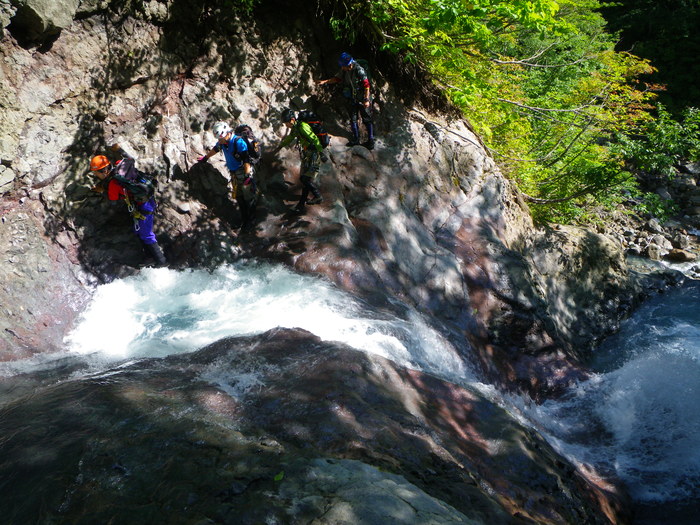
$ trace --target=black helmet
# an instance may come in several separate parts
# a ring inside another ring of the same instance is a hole
[[[281,119],[283,123],[289,122],[293,119],[297,119],[293,110],[288,108],[283,111],[281,115]]]
[[[234,133],[235,135],[240,136],[242,133],[251,129],[249,125],[245,124],[240,124],[235,128]]]

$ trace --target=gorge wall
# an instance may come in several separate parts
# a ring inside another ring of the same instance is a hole
[[[380,96],[377,102],[377,146],[372,152],[358,146],[347,149],[339,92],[315,86],[314,80],[334,74],[336,56],[347,47],[331,38],[315,5],[266,1],[252,14],[236,13],[232,2],[221,6],[182,0],[135,2],[106,0],[49,2],[0,1],[0,18],[4,27],[0,50],[0,184],[2,215],[0,242],[6,255],[0,265],[0,359],[6,361],[58,349],[96,284],[137,272],[144,258],[123,206],[110,204],[90,191],[89,158],[117,142],[136,157],[140,169],[159,174],[157,233],[172,268],[210,267],[248,257],[282,262],[301,272],[318,274],[371,303],[393,310],[392,296],[414,306],[434,321],[491,383],[541,399],[561,392],[572,382],[587,376],[580,359],[650,291],[663,286],[665,280],[640,276],[628,270],[619,246],[604,236],[575,227],[536,229],[517,190],[502,174],[468,124],[425,88],[421,76],[391,64],[393,59],[360,44],[348,50],[370,60]],[[238,212],[231,201],[223,159],[216,157],[206,165],[195,161],[215,141],[209,129],[217,120],[250,124],[264,140],[264,157],[256,175],[262,194],[254,229],[240,232]],[[334,137],[319,179],[325,201],[301,216],[289,213],[299,192],[297,152],[276,148],[284,132],[278,114],[288,107],[316,109]],[[584,497],[548,503],[561,514],[547,519],[539,503],[527,511],[527,498],[494,504],[514,520],[561,523],[575,519],[562,510],[568,505],[585,514],[588,523],[625,521],[624,498],[597,481],[551,459],[561,483],[573,483]],[[545,444],[535,439],[525,447],[532,453]],[[514,482],[527,486],[526,475]]]

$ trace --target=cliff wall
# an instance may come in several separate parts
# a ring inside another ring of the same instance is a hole
[[[391,65],[391,58],[359,46],[348,50],[371,60],[377,91],[377,148],[348,147],[340,92],[315,86],[314,80],[334,74],[337,54],[347,49],[328,34],[322,15],[305,3],[266,2],[252,14],[235,13],[233,8],[188,1],[112,2],[1,2],[0,10],[4,31],[0,46],[0,190],[3,196],[0,241],[6,255],[0,263],[0,359],[11,360],[57,349],[96,284],[137,272],[145,257],[130,228],[132,222],[120,204],[112,205],[90,191],[89,158],[117,142],[136,157],[140,168],[159,175],[157,232],[172,268],[210,267],[249,256],[283,262],[299,271],[323,275],[341,287],[373,303],[396,309],[392,296],[414,306],[434,321],[488,380],[504,388],[522,391],[538,399],[558,393],[587,374],[580,358],[646,294],[652,281],[643,282],[627,269],[619,246],[600,234],[577,228],[536,229],[515,187],[502,174],[469,125],[446,106],[438,111],[439,97],[428,98],[421,78]],[[262,194],[253,229],[241,232],[238,211],[231,200],[223,158],[202,165],[195,160],[215,143],[210,128],[217,120],[250,124],[264,141],[264,157],[256,175]],[[276,148],[285,131],[278,114],[289,106],[317,110],[334,137],[319,179],[325,202],[300,215],[289,212],[300,192],[297,151]],[[615,491],[600,490],[588,479],[590,522],[625,520]],[[524,511],[525,501],[504,506],[512,516]]]

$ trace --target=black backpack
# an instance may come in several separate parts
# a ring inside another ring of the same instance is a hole
[[[247,146],[248,160],[251,164],[255,164],[260,161],[261,155],[262,145],[256,138],[251,127],[245,123],[235,127],[234,134],[244,140]],[[238,151],[234,141],[234,158],[240,162],[244,162],[246,160]]]
[[[320,119],[316,114],[309,110],[301,110],[297,116],[297,120],[305,122],[310,125],[311,128],[318,138],[323,148],[327,148],[330,143],[330,136],[325,129]]]
[[[356,58],[355,60],[364,70],[370,83],[371,101],[374,103],[380,101],[380,93],[376,87],[374,82],[372,78],[372,75],[368,59]]]
[[[157,184],[157,180],[155,176],[151,174],[145,173],[135,168],[134,160],[130,158],[124,158],[121,162],[117,163],[114,175],[114,180],[134,196],[132,197],[138,202],[144,202],[154,196]]]
[[[370,83],[370,86],[372,86],[372,80],[371,71],[369,65],[369,61],[365,59],[359,58],[360,59],[355,59],[355,61],[365,72]]]

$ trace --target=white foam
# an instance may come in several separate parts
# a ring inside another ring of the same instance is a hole
[[[697,496],[697,487],[700,483],[700,372],[700,287],[692,283],[684,288],[672,291],[651,301],[624,324],[620,332],[606,341],[598,351],[600,355],[594,364],[600,372],[591,379],[577,386],[564,399],[547,402],[540,406],[523,406],[522,410],[561,452],[577,463],[590,463],[614,470],[626,483],[635,500],[652,502],[680,501]]]
[[[426,323],[417,312],[411,311],[406,320],[374,311],[322,279],[294,273],[284,267],[265,264],[239,264],[221,267],[211,273],[203,270],[176,271],[164,268],[144,270],[138,275],[100,286],[76,328],[66,339],[70,351],[85,354],[99,353],[111,359],[161,356],[195,350],[224,337],[259,334],[276,327],[303,328],[325,340],[342,342],[360,350],[386,357],[404,366],[426,370],[454,380],[470,376],[469,370],[453,346]]]

